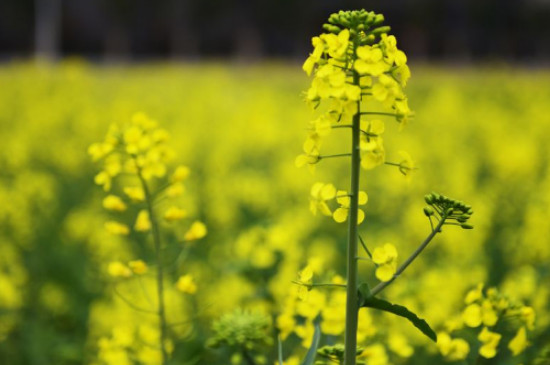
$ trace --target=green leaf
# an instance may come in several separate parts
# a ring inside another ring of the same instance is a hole
[[[362,298],[361,307],[373,308],[384,311],[403,317],[407,319],[424,334],[432,340],[432,341],[437,342],[437,335],[432,329],[426,321],[420,318],[414,313],[409,310],[405,307],[400,305],[393,304],[387,301],[372,296]]]
[[[321,333],[319,323],[315,323],[315,327],[314,334],[311,345],[301,365],[313,365],[319,344]]]

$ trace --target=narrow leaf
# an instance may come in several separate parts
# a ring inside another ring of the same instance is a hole
[[[301,365],[313,365],[317,351],[321,335],[321,332],[320,327],[318,323],[315,323],[315,328],[313,337],[311,345]]]
[[[437,336],[436,334],[425,320],[420,318],[414,313],[409,310],[405,307],[400,305],[393,304],[387,301],[374,297],[370,297],[363,300],[361,304],[362,307],[367,307],[376,309],[384,311],[403,317],[407,319],[424,334],[432,340],[432,341],[437,342]]]

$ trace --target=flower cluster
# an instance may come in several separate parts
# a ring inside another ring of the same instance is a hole
[[[438,346],[442,355],[451,360],[462,360],[466,358],[470,350],[468,342],[460,338],[452,338],[449,332],[458,331],[464,328],[481,328],[477,336],[480,343],[479,350],[479,356],[489,359],[496,356],[504,335],[507,339],[507,347],[514,357],[520,354],[530,345],[527,339],[527,331],[534,329],[535,314],[532,307],[512,303],[509,298],[503,295],[495,288],[484,289],[484,285],[480,283],[477,287],[468,292],[465,297],[465,307],[459,319],[448,323],[448,331],[438,333]],[[512,336],[507,335],[513,329]]]
[[[350,207],[350,194],[344,190],[337,190],[333,184],[328,184],[317,182],[312,187],[310,193],[310,210],[315,216],[318,212],[323,215],[332,217],[336,222],[341,223],[345,222],[348,218]],[[363,191],[359,191],[358,196],[358,205],[364,205],[368,202],[368,197],[367,193]],[[365,215],[362,209],[358,209],[358,224],[363,222]],[[335,200],[338,205],[336,209],[332,210],[327,202]]]
[[[326,155],[320,154],[324,138],[332,134],[335,128],[352,128],[353,117],[359,115],[361,167],[370,170],[380,165],[385,164],[397,166],[403,175],[409,176],[415,168],[412,160],[406,152],[399,152],[403,159],[399,162],[387,162],[382,135],[385,129],[385,124],[379,117],[393,117],[404,127],[412,114],[408,106],[407,98],[403,90],[410,76],[406,55],[398,49],[395,37],[387,34],[389,27],[381,25],[385,18],[381,15],[361,10],[332,14],[324,28],[327,32],[312,38],[313,51],[303,64],[303,69],[309,76],[313,75],[312,83],[306,94],[306,100],[316,108],[323,102],[326,106],[324,113],[309,123],[309,132],[303,146],[303,153],[296,158],[295,162],[298,167],[308,165],[312,171],[318,162],[327,158],[349,156],[349,154]],[[335,197],[320,196],[316,193],[322,193],[318,182],[312,189],[312,210],[334,218],[338,222],[345,222],[347,212],[345,198],[334,215],[324,202]],[[377,107],[376,111],[365,112],[361,110],[362,103]],[[359,220],[364,216],[360,211]]]
[[[437,193],[433,192],[425,195],[425,202],[429,205],[424,208],[424,214],[431,219],[431,217],[435,217],[438,221],[444,219],[446,220],[445,224],[457,225],[464,229],[473,229],[472,225],[468,224],[468,221],[473,213],[473,210],[471,206],[461,201],[453,199]]]
[[[157,122],[151,119],[142,113],[136,113],[129,124],[123,125],[112,124],[103,142],[91,144],[88,151],[94,161],[102,161],[103,165],[102,171],[97,174],[94,179],[97,184],[102,186],[105,191],[110,193],[103,199],[103,207],[110,212],[122,214],[128,210],[128,206],[132,204],[138,208],[133,220],[133,229],[137,232],[147,232],[151,230],[151,217],[146,205],[152,203],[146,201],[148,197],[152,199],[174,201],[184,193],[185,189],[183,183],[190,173],[189,168],[181,165],[175,168],[169,177],[167,165],[174,156],[173,150],[167,146],[166,142],[169,138],[168,132],[158,127]],[[188,216],[186,210],[180,207],[175,203],[161,205],[164,211],[159,213],[166,223],[180,221]],[[183,240],[189,241],[199,239],[205,236],[207,232],[206,227],[202,222],[194,221],[183,235]],[[119,235],[128,235],[131,230],[130,225],[114,220],[110,220],[105,223],[106,230],[112,234]],[[150,189],[156,185],[161,185],[160,189],[153,193]],[[121,186],[114,186],[115,179],[120,180]]]

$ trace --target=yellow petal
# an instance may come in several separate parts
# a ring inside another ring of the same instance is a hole
[[[349,209],[344,208],[340,207],[341,208],[336,209],[333,214],[333,218],[336,222],[341,223],[346,221],[348,216]]]

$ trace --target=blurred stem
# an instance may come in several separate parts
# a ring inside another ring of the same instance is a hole
[[[440,230],[444,223],[447,217],[444,215],[437,225],[421,244],[419,246],[396,271],[392,278],[386,282],[381,282],[371,290],[371,295],[374,296],[378,294],[393,282],[418,256],[431,241]]]
[[[358,202],[360,171],[360,118],[361,114],[360,110],[361,104],[358,100],[358,112],[353,116],[352,127],[351,176],[350,200],[347,255],[347,284],[346,307],[345,339],[344,360],[344,365],[356,365],[358,306],[357,264],[358,230]],[[359,85],[359,76],[355,71],[353,81],[354,85]]]
[[[243,349],[242,354],[243,352],[243,357],[244,357],[247,363],[247,364],[252,365],[256,365],[254,360],[250,354],[246,349]]]
[[[142,174],[141,168],[137,165],[137,161],[135,161],[137,168],[137,175],[141,183],[145,195],[147,207],[151,223],[157,268],[157,289],[158,305],[157,314],[159,318],[160,342],[160,347],[162,354],[162,365],[166,365],[168,362],[168,355],[165,344],[167,336],[167,324],[165,314],[164,291],[163,283],[164,279],[161,244],[159,227],[153,207],[154,203],[154,199]]]

